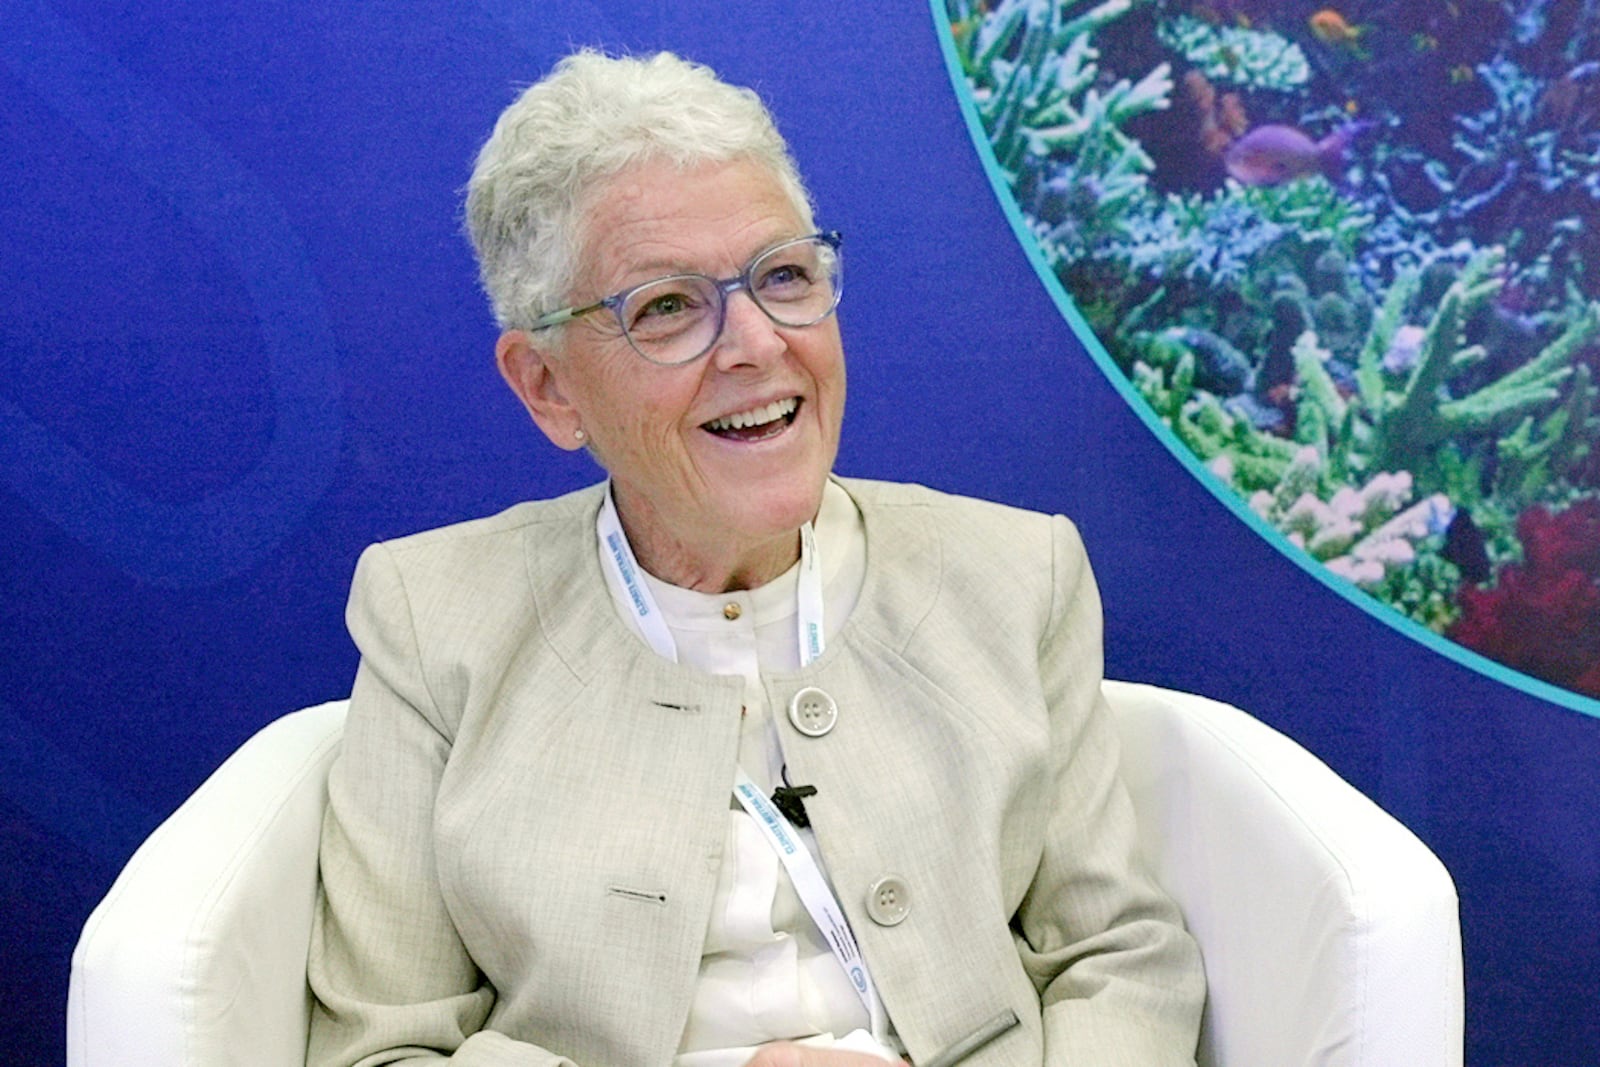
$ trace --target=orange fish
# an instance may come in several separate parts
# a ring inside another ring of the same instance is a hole
[[[1184,77],[1185,85],[1200,117],[1200,139],[1205,148],[1214,155],[1222,155],[1237,138],[1246,132],[1249,127],[1238,93],[1229,92],[1218,96],[1214,87],[1200,71],[1190,70]]]
[[[1183,80],[1186,89],[1198,108],[1202,110],[1209,110],[1215,105],[1216,93],[1214,88],[1208,78],[1199,70],[1191,69],[1185,73]]]
[[[1217,119],[1219,126],[1229,134],[1231,138],[1237,138],[1245,134],[1250,125],[1238,93],[1230,92],[1222,95],[1218,102]]]
[[[1339,12],[1331,8],[1324,8],[1311,15],[1307,22],[1316,37],[1326,43],[1354,47],[1366,28],[1352,25]]]

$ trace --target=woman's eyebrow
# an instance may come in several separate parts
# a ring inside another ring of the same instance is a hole
[[[681,274],[695,274],[711,277],[724,277],[720,271],[709,271],[680,259],[665,257],[645,259],[627,268],[619,277],[633,280],[619,282],[611,291],[615,291],[663,277]],[[807,235],[784,228],[760,243],[740,261],[734,272],[741,271],[760,255],[776,246]]]

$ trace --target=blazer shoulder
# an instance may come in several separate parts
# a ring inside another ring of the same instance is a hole
[[[550,499],[518,503],[496,514],[455,523],[380,542],[391,554],[406,555],[481,550],[486,540],[514,538],[531,528],[554,527],[592,520],[600,500],[602,485],[594,485]]]
[[[592,531],[595,512],[599,505],[601,486],[594,486],[548,500],[519,503],[497,514],[440,527],[373,544],[364,551],[357,567],[358,587],[366,572],[392,574],[406,590],[415,607],[465,602],[492,604],[503,600],[507,590],[526,587],[527,552],[532,541],[543,551],[578,553],[590,542],[584,531]]]
[[[938,594],[933,602],[965,614],[993,612],[992,618],[1031,619],[1040,627],[1046,626],[1087,569],[1087,559],[1075,526],[1067,518],[1000,503],[947,493],[917,484],[840,480],[858,503],[866,521],[870,562],[875,535],[890,546],[924,545],[914,562],[919,582],[935,581]],[[889,567],[898,574],[902,570],[900,553],[889,553]]]
[[[988,550],[993,553],[1042,551],[1049,554],[1053,525],[1061,523],[1075,532],[1075,527],[1062,516],[1048,514],[1003,503],[945,492],[921,484],[842,478],[840,482],[865,512],[872,511],[919,523],[949,545]]]

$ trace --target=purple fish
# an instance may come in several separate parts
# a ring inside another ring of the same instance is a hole
[[[1222,157],[1228,174],[1245,185],[1274,185],[1319,172],[1333,178],[1343,163],[1346,149],[1350,142],[1369,123],[1349,123],[1316,142],[1298,128],[1281,125],[1265,125],[1254,128],[1230,144]]]

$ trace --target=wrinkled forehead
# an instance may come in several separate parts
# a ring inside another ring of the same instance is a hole
[[[747,158],[685,166],[663,159],[633,164],[590,189],[581,208],[575,286],[586,298],[665,274],[689,272],[726,276],[737,273],[759,252],[776,243],[811,232],[811,220],[770,166]]]

